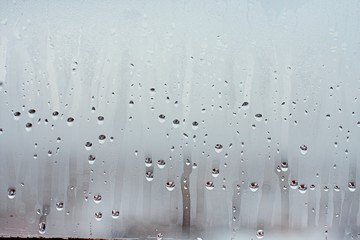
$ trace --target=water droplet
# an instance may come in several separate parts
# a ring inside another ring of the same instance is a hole
[[[21,115],[21,113],[17,111],[17,112],[14,113],[14,120],[19,120]]]
[[[73,126],[74,120],[74,118],[72,117],[68,117],[67,120],[67,125],[69,126]]]
[[[173,126],[174,128],[178,128],[180,124],[180,121],[178,119],[174,119],[176,120],[173,120]]]
[[[43,221],[39,223],[39,233],[41,234],[45,234],[46,230],[46,223]]]
[[[307,153],[308,147],[306,145],[302,145],[301,144],[300,149],[301,154],[305,155]]]
[[[356,190],[356,186],[355,182],[352,181],[348,183],[348,188],[350,192],[354,192]]]
[[[164,123],[165,121],[165,115],[163,114],[161,114],[158,116],[159,120],[160,123]]]
[[[31,131],[32,127],[32,123],[26,123],[25,127],[26,125],[26,131],[29,132]]]
[[[165,162],[164,160],[158,160],[157,162],[157,166],[161,169],[163,169],[164,168],[166,163]]]
[[[12,187],[8,188],[8,198],[10,199],[14,199],[16,195],[16,189]]]
[[[90,151],[92,147],[92,143],[90,142],[86,142],[85,145],[85,149],[88,151]]]
[[[313,184],[311,184],[309,188],[311,190],[315,190],[315,185]]]
[[[220,144],[216,144],[215,147],[215,152],[218,153],[219,153],[223,150],[223,146]]]
[[[256,192],[257,191],[259,187],[257,183],[255,182],[251,182],[249,186],[249,188],[252,192]]]
[[[157,240],[163,240],[163,235],[160,233],[158,233],[157,236]]]
[[[208,183],[207,181],[205,185],[207,190],[213,190],[214,189],[214,185],[212,181],[208,181]]]
[[[166,182],[166,187],[169,191],[173,191],[175,187],[175,183],[171,181],[167,181],[169,182]]]
[[[199,123],[195,121],[192,123],[192,129],[195,130],[198,128]]]
[[[307,189],[307,188],[306,184],[300,184],[298,187],[299,192],[303,194],[306,193]]]
[[[150,157],[146,157],[145,160],[145,166],[147,167],[151,167],[152,165],[152,159]]]
[[[262,120],[262,114],[258,113],[256,114],[255,115],[255,120],[259,122],[260,121]]]
[[[291,180],[290,182],[290,186],[292,189],[296,189],[298,185],[298,181],[296,180]]]
[[[112,210],[112,218],[114,219],[118,219],[119,217],[120,212],[117,210]]]
[[[33,118],[35,116],[36,110],[34,109],[30,109],[29,111],[28,109],[28,114],[30,118]]]
[[[218,177],[219,175],[219,169],[217,168],[213,168],[212,171],[212,176],[214,177]]]
[[[151,171],[147,171],[146,174],[146,180],[150,182],[153,181],[154,176],[153,178],[153,172]]]
[[[261,229],[259,229],[258,231],[257,229],[256,236],[258,239],[262,239],[264,236],[264,231]]]
[[[89,164],[94,164],[96,157],[93,155],[89,155],[88,160]]]
[[[98,139],[100,144],[101,144],[105,143],[106,137],[106,136],[102,134],[100,135],[99,135]]]
[[[58,111],[54,111],[52,114],[52,118],[55,120],[57,120],[59,115],[59,112]]]
[[[62,211],[63,210],[63,206],[64,206],[63,202],[57,202],[56,205],[56,210],[58,211]]]
[[[102,198],[103,197],[99,194],[95,195],[94,194],[93,200],[94,198],[94,202],[98,204],[99,203],[101,202]]]
[[[334,186],[334,191],[337,192],[341,191],[340,190],[340,187],[337,185]]]
[[[102,116],[98,116],[97,121],[99,125],[103,125],[104,123],[104,117]]]
[[[288,163],[284,161],[285,162],[281,162],[281,170],[285,172],[288,170]]]
[[[95,218],[98,222],[99,221],[102,219],[102,213],[100,212],[95,212]]]

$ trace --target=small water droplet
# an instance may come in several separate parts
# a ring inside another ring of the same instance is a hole
[[[117,210],[112,210],[112,218],[114,219],[118,219],[119,217],[120,212]]]
[[[16,195],[16,189],[12,187],[8,188],[8,198],[10,199],[14,199]]]
[[[64,206],[63,202],[57,202],[56,205],[56,210],[58,211],[62,211],[63,210],[63,206]]]
[[[98,222],[99,221],[102,219],[102,213],[100,212],[95,212],[95,218]]]
[[[213,190],[214,189],[214,185],[212,181],[207,181],[205,185],[207,190]]]
[[[223,146],[220,144],[216,144],[215,147],[215,152],[218,153],[219,153],[223,150]]]
[[[251,182],[249,186],[249,188],[252,192],[256,192],[257,191],[259,187],[257,183],[255,182]]]
[[[302,145],[301,144],[300,149],[301,154],[305,155],[307,153],[308,147],[306,145]]]
[[[167,181],[169,182],[166,182],[166,187],[169,191],[173,191],[175,187],[175,183],[171,181]]]

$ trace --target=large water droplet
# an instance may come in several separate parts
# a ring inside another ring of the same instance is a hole
[[[146,180],[150,182],[153,181],[153,172],[151,171],[147,171],[145,177],[146,175]]]
[[[14,120],[19,120],[21,115],[22,114],[18,111],[14,113]]]
[[[166,182],[166,187],[169,191],[173,191],[175,187],[175,183],[171,181],[167,181],[169,182]]]
[[[67,120],[67,125],[69,126],[73,126],[74,120],[74,118],[72,117],[68,117]]]
[[[57,120],[59,115],[59,112],[58,111],[54,111],[52,114],[52,118],[55,120]]]
[[[219,169],[217,168],[213,168],[212,171],[212,176],[214,177],[218,177],[219,175]]]
[[[197,130],[199,123],[195,121],[192,123],[192,128],[193,130]]]
[[[32,127],[32,123],[26,123],[25,128],[26,126],[26,131],[29,132],[31,131]]]
[[[117,210],[112,210],[112,218],[114,219],[118,219],[119,217],[120,212]]]
[[[166,163],[165,162],[164,160],[158,160],[157,162],[157,166],[161,169],[163,169],[164,168]]]
[[[58,211],[62,211],[63,209],[64,203],[62,202],[57,202],[56,205],[56,210]]]
[[[34,118],[35,116],[36,110],[34,109],[30,109],[29,111],[28,109],[28,114],[30,118]]]
[[[290,186],[292,189],[296,189],[298,185],[298,181],[296,180],[291,180],[290,182]]]
[[[173,120],[173,126],[174,128],[178,128],[180,124],[180,121],[178,119],[174,119],[176,120]]]
[[[256,182],[252,182],[249,184],[249,188],[252,192],[256,192],[257,191],[259,187],[257,183]]]
[[[99,221],[102,219],[102,213],[100,212],[95,212],[95,218],[98,222]]]
[[[85,145],[85,149],[88,151],[90,151],[92,147],[92,143],[90,142],[86,142]]]
[[[281,162],[281,170],[285,172],[288,170],[288,163],[284,161],[285,162]]]
[[[264,231],[261,229],[259,229],[258,231],[257,229],[256,236],[258,239],[262,239],[264,236]]]
[[[218,153],[219,153],[223,150],[223,146],[220,144],[216,144],[215,147],[215,152]]]
[[[159,120],[160,123],[164,123],[165,121],[165,115],[163,114],[161,114],[158,116]]]
[[[97,121],[99,125],[103,125],[104,123],[104,117],[102,116],[98,116]]]
[[[356,185],[354,181],[352,181],[348,183],[348,188],[350,192],[354,192],[356,189]]]
[[[105,135],[101,134],[100,136],[99,134],[98,140],[100,144],[101,144],[105,143],[106,137]]]
[[[102,198],[103,197],[99,194],[95,195],[94,194],[93,200],[94,198],[94,202],[98,204],[99,203],[101,202]]]
[[[10,199],[14,199],[16,195],[16,189],[12,187],[8,188],[8,198]]]
[[[94,164],[94,163],[96,159],[97,158],[93,155],[89,155],[88,160],[89,164]]]
[[[39,223],[39,233],[41,234],[45,234],[46,230],[46,222],[43,221]]]
[[[307,153],[308,147],[306,145],[302,145],[301,144],[300,149],[301,154],[305,155]]]
[[[306,184],[300,184],[298,187],[299,192],[303,194],[305,194],[307,190],[307,188]]]
[[[207,190],[213,190],[214,189],[214,185],[212,181],[207,181],[209,182],[206,182],[205,186]]]
[[[259,122],[262,120],[262,114],[258,113],[256,114],[255,115],[255,120]]]
[[[145,166],[147,167],[151,167],[152,165],[152,159],[150,157],[146,157],[145,160]]]

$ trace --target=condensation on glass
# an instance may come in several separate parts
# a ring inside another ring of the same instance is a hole
[[[208,1],[9,1],[3,0],[0,6],[0,236],[83,237],[88,238],[195,239],[360,239],[359,183],[360,131],[360,2],[355,0],[343,1],[281,1],[250,0]]]

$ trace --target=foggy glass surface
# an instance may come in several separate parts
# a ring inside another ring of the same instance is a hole
[[[360,2],[355,0],[343,1],[278,0],[172,1],[0,1],[0,236],[21,236],[150,239],[330,239],[360,239],[360,223],[358,179],[360,148]]]

